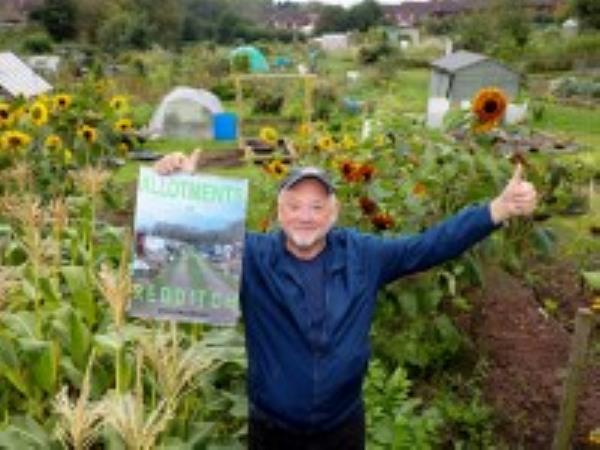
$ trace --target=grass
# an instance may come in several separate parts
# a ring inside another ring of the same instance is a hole
[[[597,109],[586,108],[563,105],[557,103],[543,102],[544,111],[541,119],[533,123],[535,127],[555,133],[561,133],[574,138],[591,149],[591,150],[600,151],[600,111]],[[600,164],[600,158],[595,160]]]

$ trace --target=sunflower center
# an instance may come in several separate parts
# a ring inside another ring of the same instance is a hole
[[[89,141],[90,140],[93,138],[93,132],[90,130],[85,130],[83,133],[84,138]]]
[[[12,136],[8,138],[8,143],[10,147],[17,147],[21,145],[22,143],[22,139],[18,136]]]
[[[8,119],[9,115],[9,112],[6,110],[0,110],[0,118],[3,119]]]
[[[495,113],[498,109],[498,103],[494,100],[487,100],[484,105],[484,111],[489,114]]]

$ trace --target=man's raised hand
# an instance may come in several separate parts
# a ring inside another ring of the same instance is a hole
[[[494,223],[500,223],[512,217],[519,216],[527,216],[532,214],[536,207],[537,203],[537,193],[534,185],[524,179],[522,164],[517,164],[512,177],[500,195],[493,200],[490,205],[491,216]]]
[[[196,170],[202,151],[198,149],[193,151],[193,153],[189,155],[179,152],[174,152],[166,155],[156,162],[153,167],[156,172],[161,175],[169,175],[177,172],[192,173]]]

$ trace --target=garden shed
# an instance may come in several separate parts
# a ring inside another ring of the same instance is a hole
[[[38,75],[26,64],[12,52],[2,52],[0,55],[0,98],[13,98],[21,95],[27,98],[32,97],[49,91],[53,88],[48,82]]]
[[[156,137],[165,136],[179,138],[211,139],[213,132],[213,115],[224,111],[219,98],[209,91],[187,87],[177,87],[164,97],[151,118],[148,128],[148,135]]]
[[[479,89],[490,86],[495,86],[503,90],[513,100],[518,93],[520,77],[518,73],[487,56],[466,51],[458,51],[445,56],[431,63],[432,71],[430,85],[430,98],[446,98],[451,102],[460,102],[464,100],[470,100]]]

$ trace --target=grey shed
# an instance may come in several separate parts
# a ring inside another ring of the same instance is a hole
[[[443,97],[452,102],[459,102],[465,100],[471,100],[474,94],[481,88],[494,86],[503,90],[511,100],[518,94],[520,75],[514,71],[502,64],[484,55],[465,51],[458,51],[431,62],[432,70],[430,85],[430,97]]]

